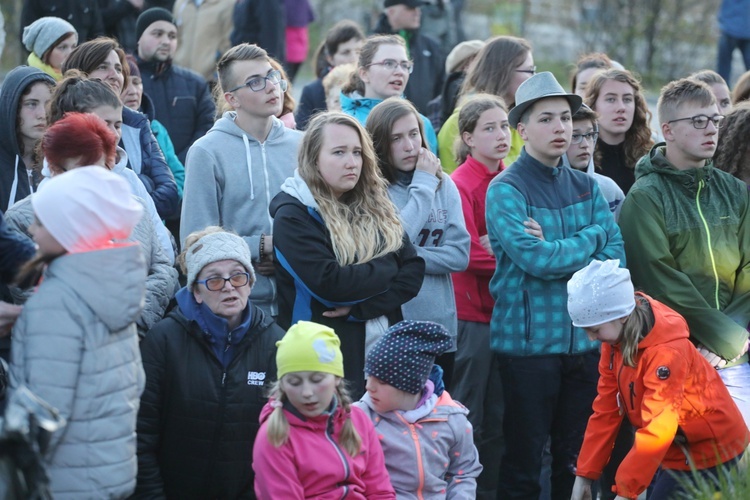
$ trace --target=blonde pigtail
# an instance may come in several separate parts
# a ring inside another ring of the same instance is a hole
[[[352,400],[348,390],[342,381],[337,390],[339,400],[342,408],[347,414],[346,420],[341,430],[339,441],[341,445],[352,458],[359,454],[362,444],[362,440],[352,421],[350,413],[351,413]]]

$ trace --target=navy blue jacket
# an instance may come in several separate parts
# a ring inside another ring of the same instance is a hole
[[[138,63],[142,77],[144,92],[149,95],[155,105],[155,118],[166,127],[178,157],[184,165],[188,150],[196,140],[203,136],[213,126],[216,109],[206,81],[198,74],[188,69],[174,65],[170,62],[162,63],[146,62],[139,58]]]
[[[234,8],[233,17],[234,29],[230,36],[230,41],[233,46],[242,43],[256,44],[266,50],[268,54],[281,62],[285,62],[285,50],[286,44],[285,39],[286,17],[283,0],[237,0]]]
[[[327,110],[326,97],[324,88],[321,77],[304,86],[302,92],[295,116],[296,126],[298,130],[305,130],[310,119],[316,114]]]
[[[35,252],[35,247],[31,240],[23,234],[8,227],[3,216],[2,212],[0,212],[0,283],[8,283],[14,278],[21,265],[32,258]]]
[[[167,219],[179,214],[179,198],[176,183],[163,155],[156,139],[151,131],[150,122],[142,113],[124,107],[121,145],[128,155],[128,167],[136,172],[152,198],[160,217]]]

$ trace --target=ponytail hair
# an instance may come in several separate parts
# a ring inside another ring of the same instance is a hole
[[[284,413],[283,404],[288,400],[281,387],[281,381],[274,381],[269,390],[269,397],[277,403],[267,421],[267,440],[276,448],[283,446],[289,438],[289,423]],[[351,419],[351,411],[352,399],[344,379],[340,379],[336,392],[338,403],[346,413],[346,419],[341,429],[338,441],[341,447],[353,458],[361,451],[362,440]]]
[[[18,272],[14,281],[15,285],[22,290],[27,290],[37,285],[41,279],[48,264],[49,264],[60,255],[44,254],[38,251],[34,257],[23,265]]]
[[[620,347],[623,357],[623,363],[633,369],[636,365],[636,360],[638,349],[638,345],[643,338],[650,332],[656,322],[648,300],[644,296],[635,295],[636,307],[627,318],[624,324],[620,340]]]
[[[480,93],[473,96],[463,104],[459,112],[458,121],[459,132],[454,147],[454,152],[457,165],[463,164],[471,152],[470,147],[463,141],[463,133],[466,132],[472,134],[476,128],[479,119],[482,113],[494,108],[498,108],[502,110],[507,114],[508,110],[504,100],[500,97],[492,94]]]
[[[85,74],[78,70],[73,69],[66,72],[63,80],[58,83],[51,97],[47,117],[48,125],[51,125],[63,118],[65,114],[70,112],[87,113],[100,106],[109,106],[116,109],[124,107],[118,95],[107,84],[97,80],[88,79]]]
[[[362,442],[361,438],[352,421],[351,416],[351,411],[352,399],[349,391],[346,385],[346,381],[342,379],[337,388],[337,397],[342,408],[346,413],[346,419],[342,427],[339,439],[340,444],[351,457],[358,455],[361,449]]]
[[[267,421],[267,438],[271,445],[277,448],[281,447],[287,442],[289,435],[289,424],[283,411],[283,404],[288,400],[285,394],[281,389],[281,382],[278,380],[273,382],[269,389],[269,398],[277,403],[272,405],[274,408]]]

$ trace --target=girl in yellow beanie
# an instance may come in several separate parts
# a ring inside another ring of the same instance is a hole
[[[271,389],[271,397],[261,414],[261,426],[254,445],[255,492],[259,500],[277,498],[294,499],[317,498],[396,499],[386,470],[381,446],[371,422],[361,409],[354,407],[343,382],[344,370],[339,338],[332,329],[312,322],[300,321],[291,327],[282,340],[277,343],[277,381]]]

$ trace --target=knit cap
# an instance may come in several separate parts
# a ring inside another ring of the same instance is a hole
[[[128,65],[129,69],[129,74],[131,78],[136,77],[141,78],[140,70],[137,64],[136,58],[130,54],[126,54],[126,61]]]
[[[169,10],[159,7],[153,7],[142,12],[138,17],[136,23],[136,40],[140,40],[143,33],[152,23],[159,21],[165,21],[170,23],[176,25],[174,18]]]
[[[290,327],[282,339],[276,343],[277,349],[276,359],[277,369],[277,379],[281,379],[285,374],[305,371],[329,373],[344,378],[343,358],[340,348],[340,340],[334,331],[330,328],[313,322],[300,321]]]
[[[454,47],[448,55],[445,64],[446,74],[450,75],[452,73],[458,70],[461,65],[469,58],[478,54],[481,49],[485,46],[485,42],[481,40],[469,40],[460,43]]]
[[[187,288],[190,289],[194,284],[200,272],[206,265],[223,260],[233,260],[241,263],[250,275],[252,283],[255,283],[255,274],[251,262],[251,254],[247,243],[239,236],[233,233],[223,231],[205,235],[187,249],[185,255],[185,262],[187,270]]]
[[[393,325],[375,344],[368,353],[365,365],[365,371],[367,375],[372,376],[398,389],[412,394],[416,394],[423,390],[434,363],[435,357],[449,349],[452,345],[451,337],[443,326],[435,322],[406,320]]]
[[[600,261],[594,260],[589,265],[575,273],[567,283],[568,295],[568,311],[574,326],[584,328],[600,325],[629,315],[635,308],[634,288],[628,270],[620,267],[620,260],[614,260]]]
[[[44,187],[31,196],[31,202],[36,217],[48,232],[70,253],[82,252],[106,248],[113,239],[125,239],[129,237],[133,229],[141,219],[143,208],[132,195],[127,181],[106,169],[98,166],[76,168],[48,180]]]
[[[43,17],[38,19],[28,26],[23,29],[22,42],[27,50],[34,53],[41,59],[44,54],[51,48],[56,41],[65,35],[77,32],[74,26],[65,20],[55,17]]]

